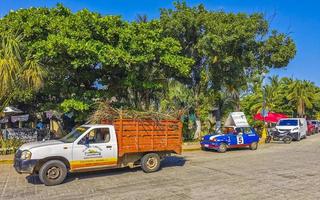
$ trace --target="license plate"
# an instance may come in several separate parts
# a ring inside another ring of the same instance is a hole
[[[207,144],[203,145],[208,148],[210,146]]]

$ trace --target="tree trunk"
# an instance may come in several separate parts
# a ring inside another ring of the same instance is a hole
[[[201,134],[201,122],[200,118],[197,117],[196,120],[196,130],[194,135],[194,139],[199,139]]]

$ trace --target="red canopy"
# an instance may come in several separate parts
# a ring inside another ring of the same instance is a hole
[[[288,116],[280,113],[275,113],[269,112],[267,116],[265,117],[265,121],[271,123],[277,123],[280,119],[284,118],[288,118]],[[254,118],[256,120],[258,120],[263,121],[264,119],[264,117],[260,114],[262,113],[259,113],[255,115]]]

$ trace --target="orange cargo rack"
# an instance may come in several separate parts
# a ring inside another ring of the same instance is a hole
[[[177,154],[181,154],[182,150],[182,123],[178,120],[160,120],[138,119],[117,119],[113,121],[107,120],[102,120],[102,124],[114,124],[118,143],[118,154],[120,158],[127,153],[154,152],[172,152]]]

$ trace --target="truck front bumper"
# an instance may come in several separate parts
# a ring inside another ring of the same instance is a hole
[[[21,174],[24,173],[29,174],[33,174],[35,168],[37,164],[38,160],[24,160],[17,158],[15,158],[14,163],[14,167],[17,172]]]

